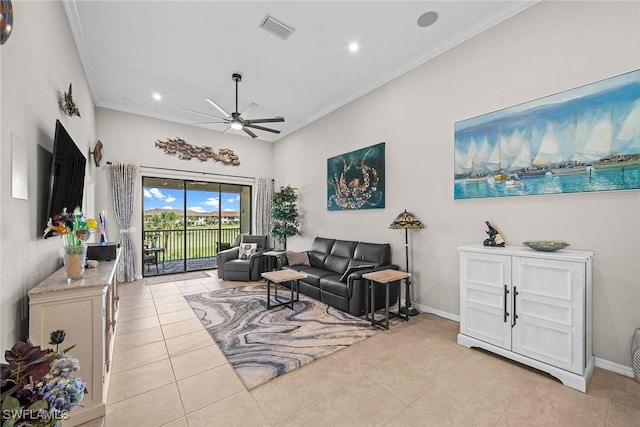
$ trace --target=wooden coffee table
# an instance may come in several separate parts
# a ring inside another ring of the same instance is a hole
[[[267,307],[268,309],[281,306],[286,306],[293,310],[293,303],[299,301],[299,279],[306,278],[306,274],[294,270],[286,269],[262,273],[262,277],[266,279],[267,283]],[[290,287],[291,291],[291,296],[289,300],[282,300],[278,299],[277,289],[279,284],[281,285],[287,282],[293,282]],[[276,304],[271,304],[271,290],[270,292],[271,283],[274,283],[274,299],[279,302]],[[294,297],[294,289],[295,291],[295,300]]]

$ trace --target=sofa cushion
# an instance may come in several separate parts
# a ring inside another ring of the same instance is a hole
[[[327,254],[331,254],[331,249],[336,239],[331,239],[316,237],[314,241],[310,250],[316,252],[321,252]]]
[[[306,265],[310,266],[310,263],[308,255],[306,252],[298,252],[286,251],[286,255],[289,266],[302,265]]]
[[[336,240],[331,249],[331,255],[348,258],[353,258],[355,248],[358,242],[350,241]]]
[[[247,260],[253,256],[257,251],[258,244],[256,243],[243,243],[245,242],[241,243],[240,248],[238,255],[238,259],[243,260]]]
[[[341,296],[347,298],[349,297],[349,288],[346,283],[340,281],[340,276],[336,274],[326,276],[320,279],[320,289],[325,292],[328,292],[332,294]]]
[[[315,286],[318,287],[320,286],[320,278],[333,274],[332,272],[314,267],[310,266],[297,265],[290,268],[304,273],[308,276],[305,278],[300,280]]]
[[[307,252],[309,260],[311,266],[318,268],[323,268],[324,266],[324,262],[327,256],[328,256],[325,252],[312,251]]]
[[[224,262],[224,272],[246,272],[250,271],[251,264],[245,260],[237,259],[232,260]]]
[[[337,273],[340,275],[345,272],[349,264],[350,258],[343,257],[331,255],[328,255],[324,262],[324,269],[328,270],[332,272]]]
[[[391,264],[391,252],[389,244],[379,244],[359,242],[355,249],[353,258],[358,260],[377,263],[380,265],[387,265]]]

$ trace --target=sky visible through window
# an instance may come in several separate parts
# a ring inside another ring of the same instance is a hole
[[[217,212],[220,205],[222,211],[239,211],[240,201],[240,195],[237,193],[222,193],[219,199],[218,192],[196,191],[187,190],[187,210],[204,213],[213,212]],[[171,209],[182,210],[184,206],[184,191],[181,189],[162,189],[154,187],[144,187],[144,210],[157,209]]]

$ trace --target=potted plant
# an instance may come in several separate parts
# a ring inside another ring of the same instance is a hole
[[[286,241],[287,237],[291,237],[300,234],[299,228],[299,215],[297,203],[298,199],[298,195],[295,188],[288,185],[273,193],[272,200],[271,217],[272,215],[273,223],[270,233],[273,238],[283,244],[283,247],[286,251]]]

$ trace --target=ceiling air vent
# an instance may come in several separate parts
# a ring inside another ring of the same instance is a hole
[[[260,27],[286,41],[295,30],[296,29],[280,22],[271,16],[267,15],[261,22],[259,26]]]

